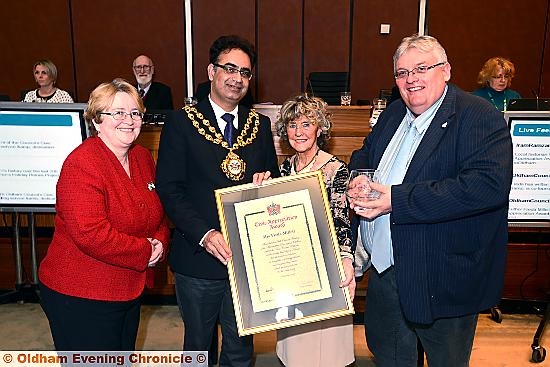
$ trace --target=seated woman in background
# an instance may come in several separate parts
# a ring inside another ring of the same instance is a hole
[[[72,103],[74,102],[71,96],[66,92],[54,86],[57,79],[57,69],[54,63],[49,60],[39,60],[34,64],[33,69],[35,80],[39,87],[38,89],[27,92],[22,102],[60,103]]]
[[[329,139],[332,125],[326,103],[322,99],[302,94],[287,101],[282,105],[276,126],[278,136],[292,147],[296,154],[282,162],[280,169],[282,177],[317,170],[322,172],[327,192],[346,277],[341,286],[349,286],[352,299],[355,291],[355,284],[348,204],[345,194],[348,171],[347,165],[343,161],[321,149]],[[342,367],[350,364],[354,361],[353,326],[351,315],[338,318],[277,330],[277,355],[286,367],[302,366],[319,367],[323,366]]]
[[[482,87],[471,93],[481,97],[491,102],[499,111],[506,111],[508,105],[510,100],[521,98],[520,94],[510,88],[512,79],[515,75],[515,69],[514,65],[510,60],[500,57],[493,57],[485,62],[478,76],[478,84]]]

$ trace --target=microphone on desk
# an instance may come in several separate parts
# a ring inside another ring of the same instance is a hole
[[[531,90],[534,95],[535,95],[536,99],[536,109],[538,112],[539,108],[539,96],[535,89],[533,87]]]

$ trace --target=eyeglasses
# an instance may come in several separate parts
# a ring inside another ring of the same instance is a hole
[[[402,79],[407,78],[412,72],[413,76],[415,74],[422,74],[426,73],[431,69],[435,68],[435,67],[444,65],[448,62],[441,62],[430,66],[426,66],[424,65],[418,66],[410,70],[403,69],[399,69],[395,72],[394,77],[397,79]]]
[[[501,79],[510,79],[511,77],[511,75],[507,74],[502,75],[492,76],[492,78],[496,80]]]
[[[120,120],[125,120],[126,116],[130,116],[131,119],[135,121],[141,121],[143,118],[143,113],[135,110],[134,111],[128,112],[124,111],[106,112],[100,112],[100,114],[105,115],[109,115],[115,120],[122,121]]]
[[[214,63],[212,64],[216,67],[222,68],[225,72],[229,74],[233,74],[240,73],[241,76],[245,79],[250,80],[252,77],[252,73],[250,69],[237,67],[236,65],[230,64],[221,65],[219,64]]]
[[[290,122],[287,126],[287,129],[292,130],[297,130],[299,126],[302,130],[307,131],[311,130],[315,125],[314,123],[308,122],[303,122],[300,124],[298,124],[294,122]]]
[[[138,72],[143,71],[148,73],[149,72],[150,72],[153,66],[151,65],[137,65],[133,66],[133,69]]]

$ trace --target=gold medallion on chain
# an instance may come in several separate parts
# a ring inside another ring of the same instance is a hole
[[[241,180],[243,178],[246,167],[246,163],[236,154],[230,150],[227,156],[222,162],[220,166],[222,170],[226,175],[226,176],[232,180],[237,181]]]
[[[202,136],[207,140],[213,143],[221,146],[229,151],[225,159],[221,162],[220,167],[226,176],[233,181],[238,181],[243,179],[246,168],[246,164],[243,159],[238,156],[234,151],[252,143],[256,137],[259,127],[260,121],[258,113],[253,109],[251,110],[241,133],[237,138],[236,142],[232,147],[224,140],[223,135],[216,131],[215,127],[210,124],[209,120],[205,119],[203,114],[197,111],[195,107],[185,106],[184,109],[193,125]],[[253,125],[252,129],[249,129]],[[248,136],[250,130],[250,135]]]

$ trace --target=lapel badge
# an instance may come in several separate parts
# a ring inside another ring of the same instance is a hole
[[[155,188],[155,186],[153,182],[149,182],[147,185],[147,187],[149,191],[153,191]]]
[[[448,122],[444,122],[441,126],[442,128],[446,128],[448,124]]]

